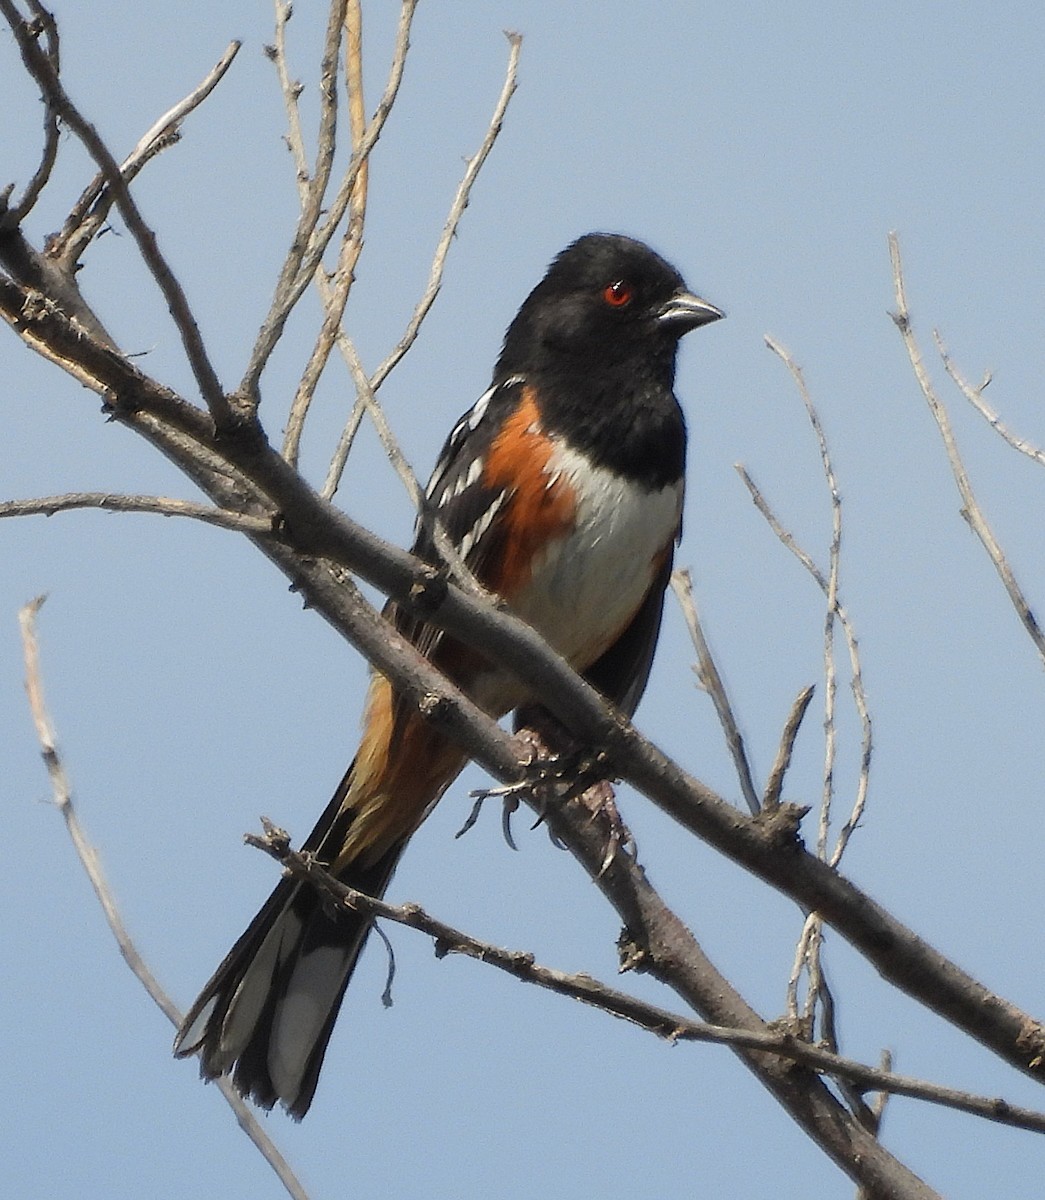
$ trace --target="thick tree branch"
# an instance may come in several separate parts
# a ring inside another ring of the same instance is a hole
[[[766,1024],[708,958],[692,934],[658,894],[640,865],[632,857],[619,852],[607,857],[606,845],[615,842],[614,822],[606,817],[599,788],[571,803],[557,804],[540,791],[525,800],[545,819],[553,836],[569,849],[620,916],[625,926],[619,945],[623,969],[638,969],[668,985],[711,1024],[766,1033]],[[738,1056],[806,1132],[847,1173],[877,1198],[929,1198],[936,1194],[882,1148],[816,1076],[773,1055],[733,1047]],[[783,846],[796,833],[796,809],[785,806],[759,820]],[[536,738],[536,753],[545,753],[540,737]]]

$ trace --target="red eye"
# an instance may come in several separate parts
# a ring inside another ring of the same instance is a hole
[[[633,300],[634,292],[631,284],[624,280],[618,280],[605,287],[602,293],[602,299],[609,306],[615,308],[621,308],[629,304]]]

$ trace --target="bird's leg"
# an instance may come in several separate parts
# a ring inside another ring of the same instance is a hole
[[[634,853],[634,839],[621,818],[615,802],[610,765],[606,754],[579,743],[556,718],[538,704],[521,707],[515,718],[516,735],[530,751],[531,759],[526,785],[541,797],[542,804],[538,811],[538,824],[546,818],[548,802],[553,798],[563,802],[575,801],[590,813],[590,820],[603,822],[606,829],[606,852],[600,872],[605,871],[618,849]]]

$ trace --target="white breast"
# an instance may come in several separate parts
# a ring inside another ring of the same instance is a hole
[[[661,564],[663,551],[669,546],[679,527],[683,493],[682,482],[652,492],[605,468],[593,468],[579,453],[560,443],[547,466],[549,488],[560,479],[574,490],[578,503],[576,529],[569,535],[555,540],[533,565],[531,583],[513,600],[513,610],[536,629],[579,670],[589,666],[612,644],[637,612]]]

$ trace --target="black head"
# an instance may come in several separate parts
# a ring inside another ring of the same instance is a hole
[[[515,373],[530,374],[546,365],[558,370],[580,367],[586,371],[610,368],[624,360],[642,359],[647,365],[673,371],[677,340],[691,329],[722,318],[723,312],[688,291],[679,272],[644,243],[619,235],[592,233],[577,240],[558,255],[542,280],[529,295],[508,330],[497,371],[499,379]]]

